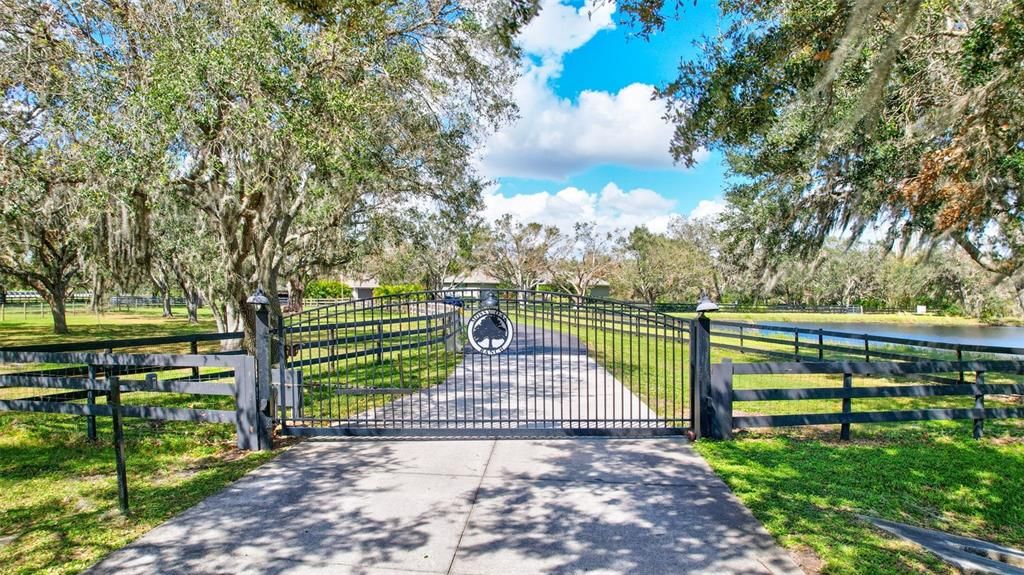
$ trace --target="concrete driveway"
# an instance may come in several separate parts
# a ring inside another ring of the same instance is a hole
[[[442,574],[617,573],[800,573],[799,569],[682,438],[631,439],[573,438],[525,440],[356,440],[304,442],[96,565],[90,573],[276,573]]]

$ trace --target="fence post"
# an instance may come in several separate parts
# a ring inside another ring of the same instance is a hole
[[[91,410],[96,406],[96,366],[92,364],[88,364],[88,382],[89,388],[87,391],[87,404],[90,410],[90,415],[87,416],[87,437],[89,441],[97,441],[96,424],[96,417]]]
[[[696,394],[695,401],[699,414],[699,437],[709,437],[711,432],[710,388],[711,384],[711,371],[710,320],[703,312],[694,323],[694,344],[690,352],[694,357],[694,366],[695,378],[693,382],[693,387]]]
[[[742,325],[739,326],[740,352],[742,355],[744,352],[744,328]]]
[[[731,359],[723,359],[721,363],[711,366],[711,380],[710,393],[712,409],[710,436],[715,439],[732,439],[732,380],[733,376]]]
[[[798,327],[794,331],[794,358],[796,362],[800,362],[800,333]]]
[[[255,392],[253,397],[254,421],[249,423],[255,436],[248,449],[268,450],[272,448],[272,411],[270,387],[271,371],[269,314],[270,300],[259,287],[254,294],[247,299],[247,303],[254,306],[256,318],[255,327],[255,378],[249,381],[255,383]],[[249,387],[249,382],[242,382],[241,387]]]
[[[819,361],[823,361],[823,331],[820,327],[818,330],[818,357]]]
[[[981,410],[981,418],[974,418],[973,433],[974,439],[981,439],[983,435],[984,425],[984,395],[979,389],[975,395],[975,400],[974,409]],[[975,383],[978,387],[984,385],[984,371],[978,370],[975,375]]]
[[[841,424],[840,439],[846,441],[850,440],[850,430],[851,426],[848,421],[845,421]],[[852,398],[847,396],[842,399],[842,414],[848,414],[852,413]],[[852,387],[852,373],[843,373],[843,388],[848,394]]]
[[[190,352],[193,356],[198,354],[198,343],[197,338],[193,337],[190,342]],[[196,366],[192,368],[192,376],[196,381],[200,381],[200,367]]]
[[[957,361],[959,365],[959,380],[960,384],[965,384],[965,376],[963,366],[961,362],[963,361],[962,354],[962,350],[958,344],[956,350]]]
[[[869,334],[863,334],[864,342],[865,361],[870,362]]]
[[[110,378],[110,405],[112,420],[113,434],[118,491],[119,510],[125,515],[129,514],[128,493],[126,472],[125,447],[120,398],[120,384],[117,376]]]

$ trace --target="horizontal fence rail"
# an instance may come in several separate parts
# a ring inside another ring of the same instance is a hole
[[[986,373],[1024,374],[1024,361],[923,361],[902,363],[892,362],[802,362],[734,364],[727,359],[712,367],[710,387],[703,396],[711,414],[708,437],[730,438],[735,428],[778,427],[841,424],[840,438],[850,438],[850,424],[965,419],[974,420],[974,437],[982,437],[985,419],[1024,418],[1024,407],[985,407],[985,396],[1012,396],[1024,394],[1024,383],[985,384]],[[945,408],[854,412],[852,399],[946,397],[961,396],[974,398],[973,408]],[[734,415],[734,404],[738,402],[824,400],[841,399],[841,411],[832,413],[804,413],[780,415]],[[833,374],[842,376],[842,387],[835,387],[734,389],[734,375],[768,375],[782,377],[809,374]],[[883,385],[853,387],[854,376],[869,377],[885,376],[896,377],[949,372],[973,372],[974,382],[930,385]]]

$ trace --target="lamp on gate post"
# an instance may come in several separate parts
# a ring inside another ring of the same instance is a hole
[[[482,307],[487,308],[497,309],[499,306],[499,301],[496,292],[492,291],[485,292],[484,298],[482,302]]]
[[[259,312],[265,309],[271,302],[260,285],[253,294],[247,298],[246,303],[254,306],[256,311]]]
[[[710,437],[711,425],[711,407],[710,402],[711,366],[710,321],[706,314],[717,311],[720,307],[710,299],[706,292],[702,292],[696,305],[697,319],[693,324],[691,355],[692,380],[693,384],[691,390],[693,395],[691,399],[694,410],[691,414],[694,437]]]
[[[704,317],[705,313],[718,311],[719,307],[716,303],[712,301],[706,293],[702,292],[697,303],[696,310],[698,313],[698,317]]]

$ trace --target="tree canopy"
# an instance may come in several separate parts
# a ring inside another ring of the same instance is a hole
[[[670,150],[678,161],[690,166],[701,148],[722,150],[736,182],[726,195],[731,207],[723,220],[731,231],[731,251],[755,267],[769,269],[786,253],[810,258],[831,236],[858,237],[880,223],[891,246],[921,239],[930,242],[953,241],[998,282],[1024,270],[1024,98],[1024,1],[1005,1],[758,0],[720,3],[727,23],[722,33],[701,43],[699,57],[680,66],[678,78],[660,91],[670,101],[667,116],[677,126]],[[658,29],[664,17],[650,1],[627,3],[626,10],[637,18],[642,33]]]
[[[108,273],[95,276],[122,283],[146,276],[165,291],[172,282],[211,305],[221,330],[237,329],[241,321],[251,335],[253,317],[243,302],[257,284],[274,294],[282,278],[343,265],[384,217],[420,200],[464,211],[478,201],[482,184],[469,159],[479,140],[514,113],[508,90],[516,72],[515,59],[493,24],[512,17],[499,3],[452,0],[375,3],[202,0],[184,3],[160,1],[139,4],[93,0],[69,5],[49,0],[27,0],[0,21],[2,52],[4,208],[4,230],[3,274],[38,274],[46,244],[65,245],[76,258],[49,276],[79,274],[82,257]],[[70,235],[80,229],[97,236],[96,243]]]

